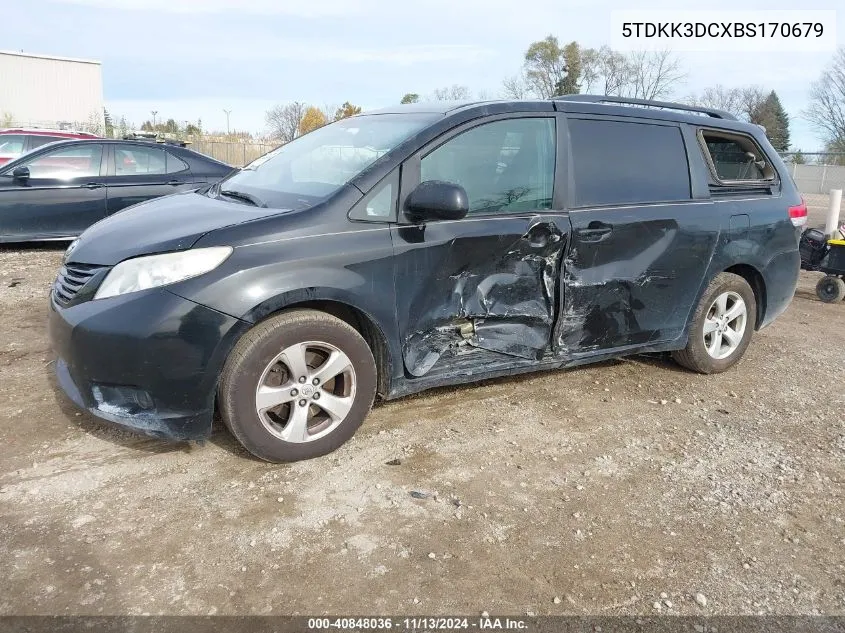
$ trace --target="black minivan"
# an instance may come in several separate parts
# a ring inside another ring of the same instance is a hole
[[[251,453],[270,461],[291,461],[325,454],[347,441],[366,417],[377,394],[386,400],[430,388],[543,369],[558,369],[634,353],[671,351],[679,364],[703,374],[727,370],[743,356],[754,331],[771,323],[791,302],[799,272],[798,229],[806,222],[806,207],[763,130],[723,112],[674,104],[578,95],[549,101],[411,105],[342,119],[280,147],[215,185],[140,204],[89,228],[68,250],[50,296],[50,328],[59,385],[79,405],[99,417],[161,437],[191,439],[209,435],[216,407],[230,430]]]

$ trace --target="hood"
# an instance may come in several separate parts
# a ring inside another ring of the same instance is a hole
[[[205,234],[214,230],[261,218],[288,212],[284,209],[261,208],[235,202],[214,199],[192,192],[186,192],[152,200],[133,206],[96,223],[85,231],[69,250],[66,261],[111,266],[125,259],[142,255],[188,249]]]

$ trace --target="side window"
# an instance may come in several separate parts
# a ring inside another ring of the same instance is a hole
[[[31,178],[47,178],[68,179],[99,176],[103,146],[97,143],[86,143],[50,151],[30,161],[26,165],[30,171]]]
[[[763,181],[775,179],[773,169],[766,159],[765,155],[750,136],[740,135],[704,130],[700,132],[700,138],[709,158],[711,167],[717,180],[722,181]]]
[[[679,127],[650,124],[590,119],[568,119],[574,180],[575,206],[617,205],[688,200],[691,196],[689,166],[682,135]]]
[[[188,164],[184,161],[168,152],[166,152],[166,173],[170,174],[173,173],[177,173],[188,170],[189,168]]]
[[[398,168],[385,178],[359,202],[354,206],[349,215],[350,219],[381,222],[394,221],[399,181],[399,172]]]
[[[508,213],[551,208],[555,165],[555,120],[551,118],[504,119],[479,126],[457,135],[421,159],[421,181],[440,180],[460,184],[468,193],[471,214]]]
[[[114,170],[116,176],[143,175],[166,174],[166,158],[164,150],[152,147],[129,146],[115,145],[114,150]]]
[[[31,150],[46,144],[57,141],[68,140],[64,137],[51,136],[39,135],[31,135],[29,138],[29,150]]]
[[[0,155],[7,156],[16,156],[22,153],[23,151],[25,137],[21,135],[0,135]]]

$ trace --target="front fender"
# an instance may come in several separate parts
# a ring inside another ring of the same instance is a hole
[[[402,366],[396,315],[393,250],[389,231],[370,228],[287,240],[254,244],[236,247],[232,255],[217,269],[199,277],[175,284],[168,289],[190,300],[249,323],[255,323],[282,309],[307,302],[328,301],[343,304],[363,314],[380,330],[387,345],[393,370]]]

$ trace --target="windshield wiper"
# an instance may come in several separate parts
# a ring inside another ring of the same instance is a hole
[[[243,192],[231,190],[220,190],[219,195],[234,198],[248,202],[257,207],[267,208],[267,205],[262,200],[251,194]]]

